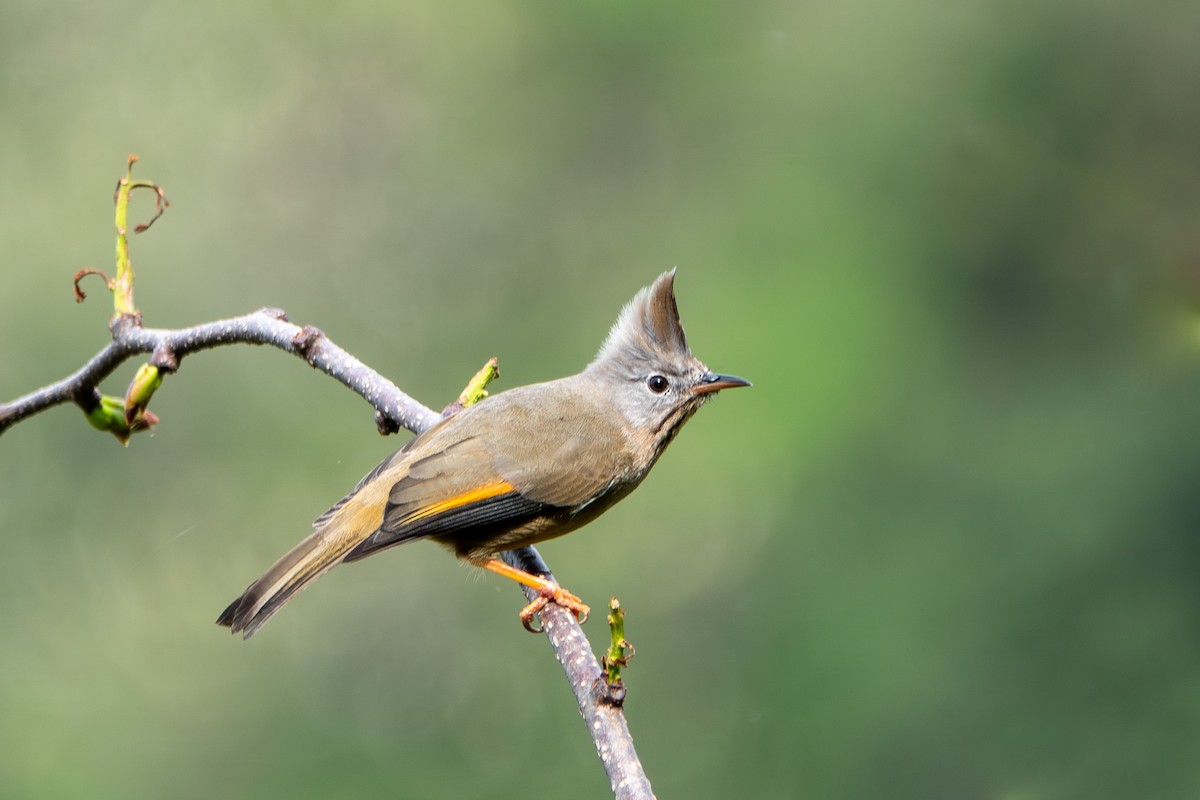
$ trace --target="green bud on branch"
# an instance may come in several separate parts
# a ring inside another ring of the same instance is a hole
[[[96,403],[84,411],[85,416],[90,425],[98,430],[112,433],[123,445],[127,446],[130,436],[134,433],[150,429],[159,421],[157,416],[147,410],[140,410],[130,422],[126,420],[125,399],[107,395],[101,395]]]
[[[443,411],[443,416],[449,416],[480,401],[488,395],[486,388],[492,381],[499,377],[498,361],[497,357],[492,357],[485,364],[472,378],[460,394],[457,400]]]
[[[124,410],[126,422],[130,425],[140,415],[144,414],[151,398],[157,389],[161,386],[164,374],[157,366],[147,363],[141,366],[127,389],[124,401]]]

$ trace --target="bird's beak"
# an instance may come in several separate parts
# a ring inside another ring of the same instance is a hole
[[[752,385],[749,381],[739,377],[724,374],[708,373],[701,378],[699,383],[693,387],[693,394],[702,395],[718,391],[726,388],[747,387]]]

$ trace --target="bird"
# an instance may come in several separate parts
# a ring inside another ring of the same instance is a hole
[[[352,562],[418,539],[429,539],[450,548],[459,559],[538,590],[537,598],[519,612],[521,621],[531,631],[534,615],[550,601],[566,607],[583,622],[589,610],[582,600],[549,579],[506,564],[498,555],[572,532],[595,519],[638,487],[686,421],[722,389],[751,386],[744,378],[712,372],[692,354],[679,318],[672,269],[638,292],[624,307],[594,359],[579,373],[556,380],[517,387],[487,397],[426,429],[371,470],[353,490],[314,521],[314,532],[281,557],[221,613],[216,623],[249,639],[297,593],[338,564]]]

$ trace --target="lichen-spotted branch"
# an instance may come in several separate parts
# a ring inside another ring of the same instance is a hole
[[[58,404],[75,402],[83,406],[94,399],[97,386],[123,362],[139,354],[153,354],[152,362],[172,372],[184,357],[192,353],[225,345],[242,344],[270,345],[303,358],[313,367],[329,375],[357,393],[375,408],[377,422],[382,430],[390,432],[404,428],[417,433],[438,419],[439,415],[410,397],[388,380],[327,338],[316,328],[293,325],[278,309],[263,309],[246,315],[180,329],[143,328],[134,318],[126,317],[113,324],[113,340],[84,365],[67,377],[0,406],[0,433],[21,420]]]

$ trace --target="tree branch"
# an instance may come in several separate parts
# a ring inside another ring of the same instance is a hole
[[[125,316],[116,318],[111,327],[114,340],[76,372],[61,380],[0,406],[0,434],[16,422],[53,406],[74,401],[86,409],[99,383],[125,361],[138,354],[153,353],[152,363],[168,372],[173,372],[182,358],[194,352],[230,344],[270,345],[303,358],[312,366],[329,375],[361,396],[376,409],[376,420],[381,432],[388,433],[404,428],[417,434],[440,419],[439,415],[410,397],[388,380],[324,336],[318,329],[308,326],[302,328],[287,321],[285,314],[277,309],[263,309],[243,316],[180,329],[142,328],[139,317]]]

